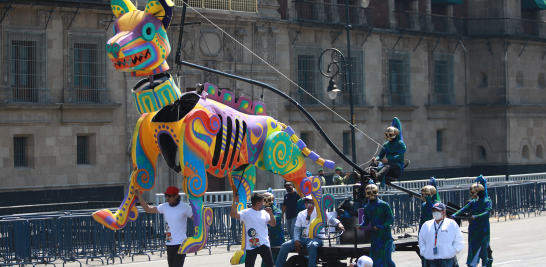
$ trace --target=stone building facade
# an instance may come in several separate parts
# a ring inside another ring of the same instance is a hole
[[[291,95],[306,108],[345,154],[350,155],[349,98],[353,98],[355,115],[357,164],[364,164],[379,151],[377,143],[383,143],[383,132],[395,116],[401,119],[410,164],[402,179],[425,179],[430,176],[451,177],[541,172],[546,170],[544,154],[546,81],[544,61],[546,34],[543,12],[526,0],[508,0],[500,4],[492,0],[371,0],[368,8],[359,7],[359,1],[350,1],[351,51],[354,91],[351,97],[339,78],[335,81],[342,90],[333,101],[325,94],[329,79],[320,75],[318,57],[327,48],[338,48],[347,57],[344,6],[321,1],[258,0],[251,5],[228,5],[207,6],[208,1],[190,0],[186,22],[201,22],[185,27],[181,47],[184,60],[267,83]],[[95,75],[107,80],[100,89],[108,91],[108,101],[79,101],[76,87],[74,77],[83,72],[75,66],[74,50],[89,48],[76,46],[74,35],[96,35],[107,40],[113,32],[106,28],[111,17],[108,0],[81,8],[75,18],[76,4],[62,0],[45,28],[51,6],[29,5],[23,0],[7,12],[7,3],[1,10],[6,16],[0,25],[3,58],[0,71],[3,75],[0,110],[4,115],[0,121],[1,162],[0,189],[4,192],[36,191],[42,194],[64,188],[87,188],[95,198],[107,199],[105,187],[118,193],[127,183],[130,172],[130,139],[139,115],[134,108],[130,91],[138,79],[115,71],[110,62],[103,65],[106,72]],[[186,67],[177,70],[174,60],[178,36],[182,1],[174,1],[177,6],[169,34],[172,50],[168,62],[183,91],[195,89],[197,83],[210,82],[244,96],[267,103],[267,114],[292,127],[310,147],[324,158],[332,159],[348,172],[349,168],[326,144],[295,108],[278,96],[255,86]],[[48,93],[47,101],[22,101],[10,95],[15,85],[22,87],[12,72],[16,60],[25,60],[25,54],[13,47],[26,45],[10,37],[11,32],[28,32],[44,34],[44,60],[47,71],[43,80]],[[160,193],[169,185],[181,185],[182,178],[171,170],[158,158],[158,174],[155,187],[147,199],[154,201],[153,194]],[[280,188],[284,182],[281,177],[259,172],[257,189]],[[26,137],[27,166],[16,166],[17,147],[22,141]],[[78,141],[87,140],[88,162],[78,165]],[[229,181],[218,179],[210,182],[210,190],[227,190]],[[320,167],[307,159],[308,170],[315,174]],[[111,199],[121,199],[123,192]],[[142,10],[146,1],[139,1]]]

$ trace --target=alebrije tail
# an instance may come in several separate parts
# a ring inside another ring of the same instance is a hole
[[[402,124],[401,124],[400,120],[396,117],[394,117],[392,123],[391,127],[392,126],[395,127],[399,130],[399,134],[400,140],[404,141],[403,136]]]
[[[310,150],[304,142],[298,137],[290,126],[286,126],[285,124],[281,123],[279,123],[283,129],[283,131],[287,133],[290,137],[290,139],[293,143],[297,145],[300,150],[301,150],[302,154],[316,162],[318,164],[325,167],[330,169],[334,169],[335,167],[335,162],[321,158],[316,152]]]

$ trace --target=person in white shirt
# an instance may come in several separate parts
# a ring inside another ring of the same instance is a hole
[[[373,260],[369,257],[364,255],[359,258],[358,259],[355,264],[351,263],[348,267],[372,267],[373,265]]]
[[[244,224],[244,229],[248,232],[245,236],[245,251],[246,255],[245,262],[245,267],[254,267],[258,253],[267,267],[273,267],[273,262],[269,239],[267,224],[273,227],[276,225],[276,220],[271,207],[266,207],[264,211],[261,209],[264,204],[264,198],[262,194],[254,193],[251,198],[252,207],[237,212],[237,205],[239,202],[239,195],[234,195],[233,202],[230,213],[230,217],[241,220]]]
[[[186,255],[187,254],[178,254],[179,248],[186,238],[187,219],[190,218],[193,220],[193,215],[191,207],[187,204],[180,201],[179,188],[170,185],[164,193],[167,202],[161,204],[156,207],[150,207],[143,198],[140,191],[137,189],[133,190],[135,195],[139,200],[140,204],[147,213],[163,213],[166,223],[166,236],[167,258],[169,267],[183,267]]]
[[[424,223],[419,234],[419,241],[420,255],[424,257],[429,267],[452,267],[457,254],[462,251],[464,247],[463,242],[463,238],[459,227],[455,221],[446,217],[446,206],[442,203],[435,203],[432,208],[433,219]]]
[[[275,266],[278,267],[283,267],[286,262],[289,251],[296,251],[298,254],[302,245],[307,246],[308,256],[308,266],[312,267],[316,266],[317,252],[317,248],[324,246],[323,240],[319,239],[320,238],[325,238],[324,231],[324,227],[318,235],[318,238],[310,239],[309,236],[309,228],[310,224],[317,215],[311,195],[309,195],[304,198],[306,209],[300,212],[297,217],[294,232],[294,239],[282,244]],[[344,226],[335,217],[330,217],[328,223],[331,226],[338,226],[336,227],[344,232]]]

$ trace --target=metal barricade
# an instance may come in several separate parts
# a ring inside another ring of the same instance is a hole
[[[31,259],[30,224],[28,220],[24,219],[9,219],[0,221],[0,257],[2,257],[2,262],[0,265],[5,266],[21,265],[26,264],[31,264]]]

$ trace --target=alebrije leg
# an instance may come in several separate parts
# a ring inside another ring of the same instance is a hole
[[[145,191],[149,191],[154,187],[156,166],[155,162],[160,152],[159,147],[153,143],[154,138],[151,137],[151,130],[149,122],[152,116],[151,114],[143,114],[137,122],[133,136],[132,143],[132,149],[131,153],[132,157],[134,170],[131,174],[130,179],[130,183],[123,201],[117,211],[114,213],[106,209],[97,211],[92,215],[95,220],[109,229],[116,230],[122,229],[126,224],[128,220],[135,221],[138,217],[138,212],[135,205],[137,199],[134,194],[134,190]]]
[[[183,171],[184,173],[183,189],[188,197],[192,210],[195,229],[195,236],[187,238],[180,247],[178,253],[183,254],[197,252],[205,246],[207,241],[209,226],[212,222],[212,210],[209,208],[204,209],[203,200],[202,196],[207,192],[207,179],[203,161],[198,157],[189,149],[184,149],[184,156],[183,161],[184,167]]]
[[[316,176],[307,177],[311,180],[312,188],[311,196],[312,194],[314,204],[317,211],[317,216],[310,224],[310,229],[309,234],[311,239],[317,236],[320,231],[324,226],[324,222],[328,221],[326,210],[326,206],[323,200],[323,197],[321,185],[321,181],[320,177]]]

